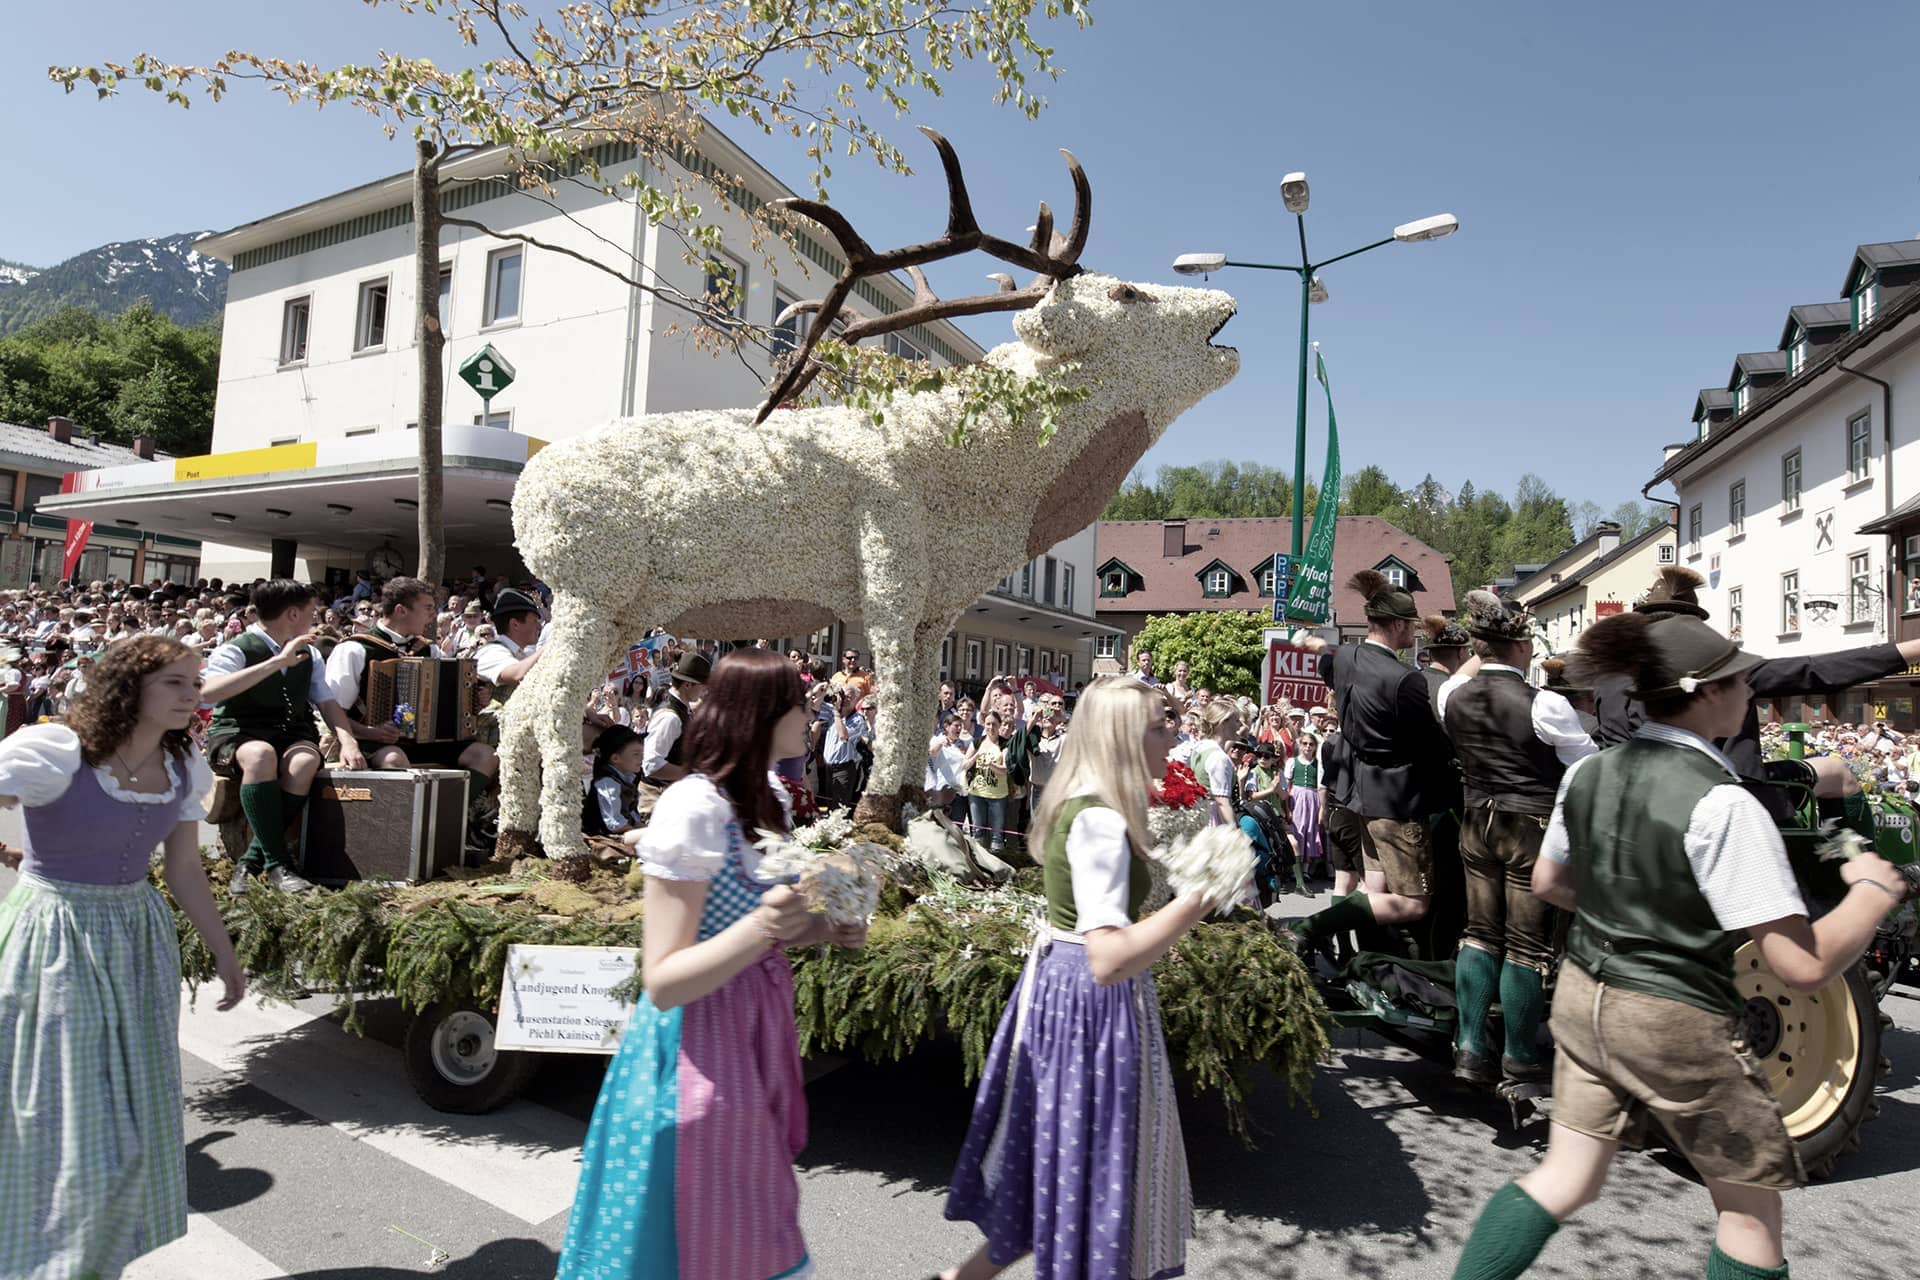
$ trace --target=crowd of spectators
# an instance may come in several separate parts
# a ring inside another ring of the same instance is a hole
[[[1903,734],[1880,720],[1868,725],[1817,718],[1808,721],[1803,753],[1808,757],[1830,756],[1844,761],[1866,789],[1920,797],[1920,734]],[[1761,728],[1763,753],[1770,758],[1785,758],[1789,753],[1789,736],[1784,724],[1768,723]]]

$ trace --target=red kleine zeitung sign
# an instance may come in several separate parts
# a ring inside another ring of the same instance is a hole
[[[1284,640],[1270,637],[1262,674],[1263,705],[1272,705],[1284,700],[1294,705],[1306,707],[1327,704],[1330,692],[1318,671],[1319,656]]]

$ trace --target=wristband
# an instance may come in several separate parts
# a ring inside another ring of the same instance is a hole
[[[1870,885],[1886,894],[1897,904],[1904,902],[1905,895],[1894,890],[1883,883],[1871,878],[1863,877],[1852,882],[1855,886],[1863,884]]]

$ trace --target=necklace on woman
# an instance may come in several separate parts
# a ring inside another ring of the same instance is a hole
[[[114,755],[126,772],[129,783],[138,784],[140,779],[138,772],[126,762],[125,758],[118,748],[114,748]],[[145,767],[148,762],[160,751],[157,746],[148,756],[142,758],[141,767]]]

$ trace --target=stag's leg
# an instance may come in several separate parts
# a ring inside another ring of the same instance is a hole
[[[536,724],[542,774],[539,825],[539,836],[549,858],[577,853],[582,846],[581,821],[582,787],[581,783],[582,723],[589,697],[611,667],[613,650],[621,632],[613,619],[599,613],[589,601],[572,593],[556,592],[552,615],[540,658],[529,673],[532,688],[522,687],[513,700],[533,699],[525,714]]]
[[[523,688],[518,698],[510,700],[499,712],[500,829],[495,848],[496,858],[513,859],[533,853],[540,806],[540,755],[534,711],[539,702]],[[541,664],[536,663],[528,678],[531,683]]]
[[[918,748],[926,737],[925,713],[933,703],[931,678],[917,658],[928,574],[918,530],[881,522],[873,512],[863,513],[859,543],[862,557],[863,617],[873,656],[879,715],[874,744],[874,764],[867,789],[856,810],[856,820],[898,828],[908,787],[919,787],[925,754]]]

